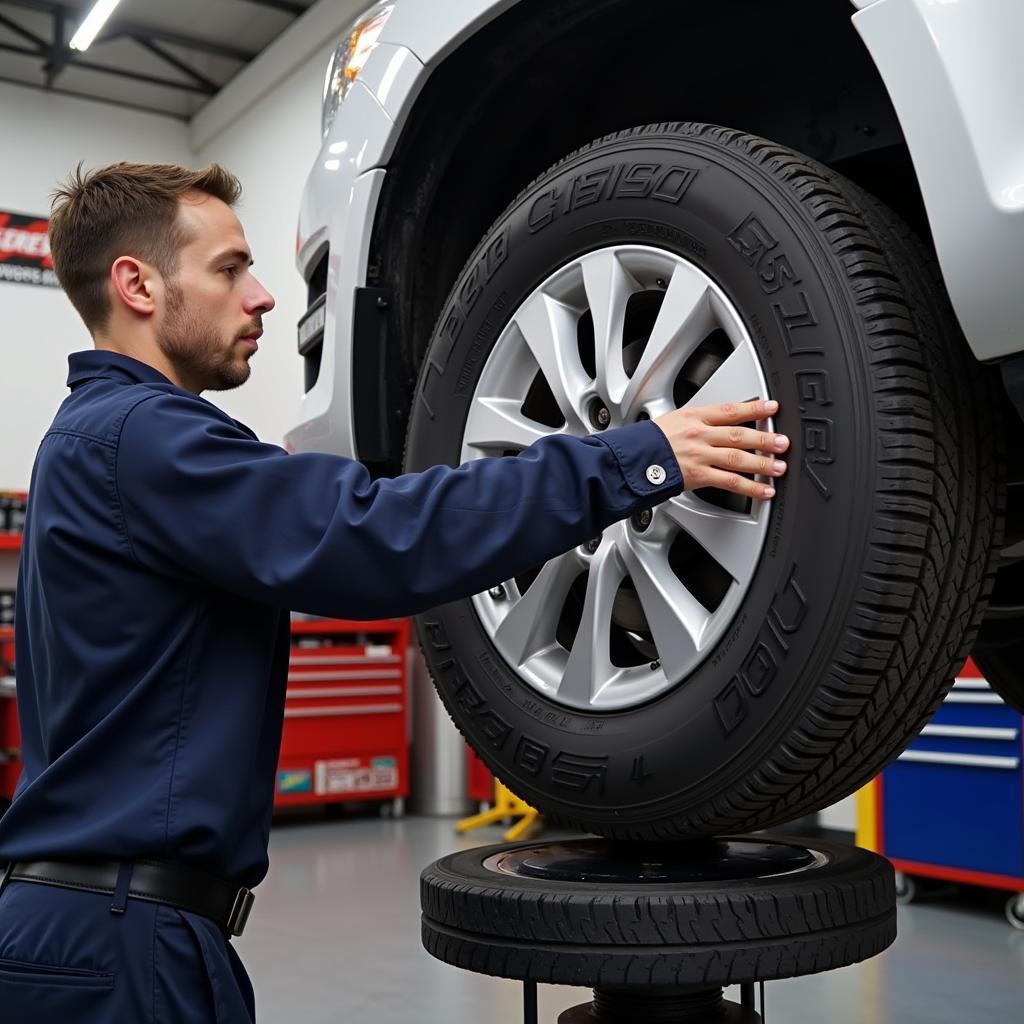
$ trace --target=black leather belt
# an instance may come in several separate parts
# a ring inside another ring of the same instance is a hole
[[[229,935],[238,937],[242,934],[254,902],[254,895],[250,890],[180,863],[142,859],[124,865],[118,861],[46,861],[16,862],[0,873],[4,882],[25,882],[110,895],[117,894],[119,878],[125,879],[124,868],[130,867],[131,872],[126,897],[162,904],[206,917],[215,922]]]

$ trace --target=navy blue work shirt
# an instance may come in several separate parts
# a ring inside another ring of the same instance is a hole
[[[604,527],[680,492],[683,482],[670,446],[659,427],[648,421],[582,439],[563,435],[541,439],[516,457],[489,458],[373,482],[361,463],[329,454],[286,454],[204,399],[174,385],[152,366],[99,349],[70,356],[69,394],[40,444],[32,474],[16,602],[17,688],[24,768],[11,807],[0,820],[0,862],[48,858],[177,859],[250,886],[264,878],[289,655],[289,610],[352,619],[403,616],[482,591],[597,535]],[[665,469],[665,482],[655,487],[645,474],[652,463]]]

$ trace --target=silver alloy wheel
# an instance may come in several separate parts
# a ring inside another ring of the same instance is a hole
[[[551,274],[517,309],[495,343],[475,390],[463,438],[462,460],[519,451],[545,435],[567,433],[579,436],[665,414],[681,404],[699,406],[768,396],[761,364],[742,319],[726,296],[702,270],[676,254],[648,246],[623,245],[589,252]],[[767,533],[771,502],[713,503],[700,493],[688,491],[655,507],[649,525],[636,518],[616,523],[597,539],[547,562],[533,578],[520,577],[472,598],[475,609],[498,651],[527,682],[556,703],[583,710],[613,710],[634,707],[674,687],[694,672],[732,623],[757,568]],[[534,417],[539,393],[547,396],[547,423]],[[677,401],[681,378],[688,397]]]

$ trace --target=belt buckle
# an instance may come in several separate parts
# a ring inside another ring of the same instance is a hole
[[[234,937],[241,936],[243,932],[250,914],[255,899],[254,895],[250,889],[243,887],[238,890],[226,924],[227,931]]]

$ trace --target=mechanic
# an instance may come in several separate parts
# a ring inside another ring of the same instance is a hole
[[[24,767],[12,805],[0,821],[0,1001],[3,1024],[219,1021],[234,1024],[255,1020],[253,989],[229,938],[242,932],[255,886],[265,875],[290,642],[290,610],[349,619],[403,616],[479,592],[598,535],[607,526],[693,486],[726,488],[762,500],[775,490],[742,474],[781,475],[786,438],[741,426],[774,414],[777,403],[760,401],[684,410],[589,437],[547,436],[515,457],[488,458],[373,482],[361,463],[329,454],[286,454],[200,396],[243,384],[273,299],[252,273],[250,250],[234,211],[241,186],[225,169],[120,163],[85,174],[80,166],[55,195],[50,230],[55,272],[93,338],[95,348],[70,355],[69,394],[40,444],[32,474],[16,606],[18,700]]]

